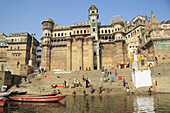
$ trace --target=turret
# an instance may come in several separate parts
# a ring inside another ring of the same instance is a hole
[[[42,22],[43,28],[43,37],[40,39],[43,41],[41,45],[42,50],[41,63],[41,68],[45,69],[46,70],[50,70],[50,66],[51,64],[50,65],[51,61],[50,63],[51,53],[51,41],[53,28],[54,22],[52,19],[46,18],[48,19],[46,19]]]
[[[90,27],[91,35],[94,36],[95,36],[95,40],[98,40],[98,26],[97,19],[99,18],[98,11],[98,10],[95,5],[91,5],[89,9],[88,10],[89,12],[88,17],[90,21]]]
[[[52,37],[52,33],[54,22],[52,19],[46,18],[48,19],[46,19],[42,22],[43,28],[43,38],[42,36],[43,43],[50,43],[50,38]]]

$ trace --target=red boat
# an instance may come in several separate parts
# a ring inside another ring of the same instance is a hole
[[[65,97],[69,95],[62,95],[60,96],[21,96],[9,97],[10,99],[16,101],[31,102],[53,102],[58,101],[65,98]]]
[[[8,98],[1,97],[0,100],[0,106],[4,106],[8,104],[9,100]]]
[[[55,102],[51,103],[52,102],[48,103],[40,103],[26,102],[16,102],[13,101],[9,102],[9,105],[17,105],[22,107],[29,106],[37,107],[41,106],[46,107],[56,107],[57,108],[62,107],[66,107],[66,105],[59,102]]]

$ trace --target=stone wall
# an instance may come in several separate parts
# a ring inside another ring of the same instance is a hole
[[[11,73],[6,71],[0,71],[0,88],[4,85],[10,86],[11,84],[12,76],[11,78]]]
[[[158,63],[170,63],[170,41],[165,41],[167,42],[161,41],[163,42],[154,42],[155,57],[159,58],[158,59]]]
[[[111,68],[111,69],[115,67],[117,63],[122,63],[120,62],[127,63],[127,52],[126,45],[123,44],[123,42],[116,42],[114,43],[104,43],[100,45],[101,49],[101,61],[102,69],[103,67],[108,69]]]
[[[50,70],[53,71],[54,69],[67,70],[67,47],[53,47],[51,50],[51,60],[50,58],[51,61],[50,66]]]

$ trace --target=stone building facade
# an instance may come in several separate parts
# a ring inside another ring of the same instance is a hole
[[[9,36],[7,36],[3,33],[1,33],[0,36],[0,43],[1,43],[0,47],[1,55],[0,59],[1,71],[4,71],[8,70],[12,72],[12,74],[17,73],[19,73],[22,67],[19,66],[23,65],[28,65],[30,59],[31,53],[32,55],[33,65],[36,65],[36,49],[39,44],[39,42],[32,36],[28,33],[10,33]],[[31,50],[31,46],[33,41],[32,53]]]
[[[158,64],[169,64],[170,62],[170,20],[166,22],[164,21],[160,23],[155,16],[153,12],[151,12],[151,18],[145,22],[145,30],[143,40],[144,38],[142,45],[141,43],[140,47],[142,51],[148,58],[149,59],[156,59],[158,60]]]
[[[92,70],[104,68],[114,68],[116,64],[121,62],[126,63],[127,63],[127,48],[126,41],[124,35],[124,31],[123,27],[124,25],[123,18],[119,19],[120,20],[115,20],[112,18],[110,22],[110,25],[101,25],[101,23],[97,21],[99,17],[98,10],[95,5],[91,5],[88,11],[89,12],[88,17],[90,21],[91,22],[73,23],[72,25],[62,26],[58,26],[53,20],[48,18],[46,19],[42,22],[43,28],[43,37],[41,38],[42,42],[41,46],[42,48],[41,64],[41,68],[43,68],[46,70],[75,70],[79,68],[80,70],[80,68],[84,70],[88,68]]]

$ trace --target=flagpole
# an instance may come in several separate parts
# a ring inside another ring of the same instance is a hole
[[[33,46],[33,42],[35,34],[36,33],[32,34],[31,33],[32,38],[31,42],[30,55],[29,65],[32,66],[32,61],[33,63],[32,59],[33,49],[34,44]]]

